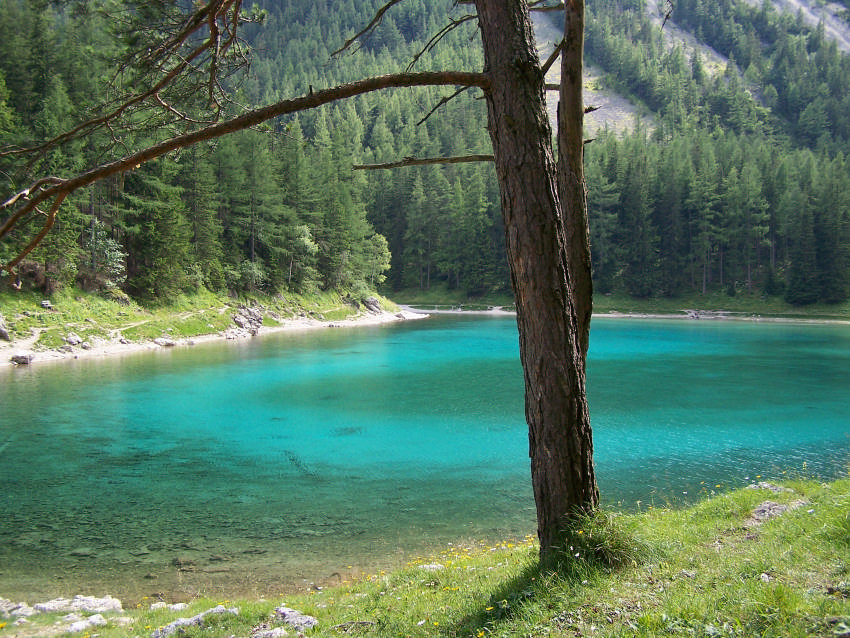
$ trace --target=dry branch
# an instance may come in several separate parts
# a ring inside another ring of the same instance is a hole
[[[12,209],[12,213],[0,229],[0,239],[7,235],[21,220],[35,211],[41,203],[57,198],[61,199],[73,192],[114,174],[130,170],[170,152],[254,126],[282,115],[313,109],[332,102],[362,94],[392,88],[407,88],[419,86],[474,86],[486,91],[489,87],[487,76],[481,73],[444,71],[438,72],[406,73],[378,76],[311,93],[302,97],[280,101],[268,106],[252,110],[231,119],[185,134],[176,136],[115,161],[104,164],[71,178],[63,179],[54,177],[41,179],[25,190],[15,194],[0,206],[0,210]],[[11,270],[19,260],[17,258],[8,264],[0,265],[0,270]]]
[[[355,42],[364,35],[369,34],[380,24],[385,13],[393,6],[402,1],[403,0],[389,0],[391,1],[384,5],[378,10],[373,18],[368,25],[349,39],[337,50],[332,53],[330,57],[335,57],[350,48],[354,42]]]
[[[493,162],[495,157],[491,154],[430,158],[421,158],[407,157],[402,160],[394,162],[378,164],[358,165],[352,166],[352,170],[371,170],[392,169],[402,167],[439,164],[449,164],[479,162]]]

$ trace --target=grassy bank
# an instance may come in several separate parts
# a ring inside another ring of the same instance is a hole
[[[24,292],[0,292],[0,313],[13,340],[29,338],[36,331],[40,332],[33,349],[50,349],[60,347],[69,332],[74,332],[85,341],[109,340],[119,336],[132,342],[142,342],[160,337],[185,338],[217,333],[233,326],[232,312],[241,305],[262,306],[266,309],[266,322],[272,326],[277,318],[282,320],[298,317],[307,317],[329,321],[338,321],[357,314],[359,309],[335,293],[317,293],[309,297],[293,294],[236,299],[203,291],[193,295],[180,297],[168,303],[143,306],[126,297],[110,298],[73,289],[66,289],[49,298],[50,308],[41,306],[45,298],[40,293]],[[395,308],[390,302],[383,301],[388,308]]]
[[[396,573],[373,575],[329,589],[252,601],[195,599],[184,611],[150,610],[153,600],[124,601],[133,624],[118,628],[113,621],[95,631],[100,636],[146,636],[180,617],[189,617],[220,604],[239,612],[207,615],[203,627],[185,627],[180,635],[213,637],[250,636],[256,628],[282,625],[272,619],[275,607],[283,605],[316,617],[319,625],[303,633],[308,636],[352,635],[434,637],[543,636],[850,636],[850,479],[832,483],[792,482],[780,491],[746,489],[715,496],[685,510],[653,509],[635,514],[608,513],[575,531],[566,564],[558,571],[538,569],[534,542],[528,540],[491,547],[451,547],[438,556],[417,560]],[[42,635],[50,632],[57,617],[33,616],[26,632],[7,624],[0,635]],[[758,512],[771,510],[775,515],[758,521]]]
[[[778,297],[765,298],[758,295],[739,294],[731,297],[724,293],[717,292],[705,295],[692,295],[671,299],[665,298],[635,299],[623,294],[599,295],[594,296],[594,313],[655,314],[683,315],[685,310],[722,311],[738,317],[771,317],[801,320],[833,320],[850,321],[850,302],[835,305],[817,304],[801,307],[791,306]],[[388,294],[397,302],[417,307],[462,307],[468,309],[498,307],[513,308],[513,297],[508,294],[496,294],[470,298],[458,291],[436,286],[429,290],[406,289]]]

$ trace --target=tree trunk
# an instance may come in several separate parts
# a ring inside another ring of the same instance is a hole
[[[490,90],[486,92],[489,131],[493,144],[505,226],[506,247],[516,301],[521,360],[525,378],[525,404],[541,559],[555,558],[571,514],[595,509],[599,501],[592,460],[592,438],[585,392],[585,344],[590,310],[587,281],[573,279],[573,260],[583,261],[586,255],[570,256],[573,243],[584,243],[571,226],[586,218],[583,190],[580,198],[571,197],[568,207],[562,208],[544,96],[544,84],[525,0],[476,0]],[[583,171],[575,170],[582,160],[570,157],[564,166],[575,172],[563,181],[565,191],[583,183]],[[580,83],[581,70],[570,69],[571,77]],[[585,215],[570,208],[577,204]],[[565,120],[573,116],[564,108]]]
[[[592,268],[583,159],[584,142],[583,119],[584,112],[583,83],[584,0],[573,0],[565,5],[564,45],[561,52],[561,79],[558,114],[558,164],[559,192],[567,237],[573,302],[576,311],[583,365],[587,354],[592,306]]]

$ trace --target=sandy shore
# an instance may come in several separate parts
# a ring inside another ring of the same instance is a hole
[[[30,358],[30,364],[37,364],[77,359],[117,356],[125,354],[191,346],[195,344],[238,339],[253,338],[249,336],[234,337],[233,333],[215,333],[175,339],[159,343],[152,341],[121,343],[120,337],[92,340],[87,348],[76,346],[67,352],[56,350],[42,350],[34,348],[39,336],[38,331],[29,337],[8,342],[0,341],[0,365],[13,366],[12,357],[22,355]],[[408,320],[422,319],[428,317],[426,313],[405,308],[397,312],[366,312],[343,320],[327,321],[301,317],[283,320],[277,325],[263,325],[259,330],[258,337],[282,332],[379,325]]]

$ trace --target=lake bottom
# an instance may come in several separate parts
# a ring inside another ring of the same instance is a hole
[[[195,597],[276,596],[292,589],[328,585],[396,568],[417,557],[437,554],[454,543],[490,545],[536,533],[515,321],[508,319],[454,317],[424,320],[413,325],[277,336],[235,344],[208,344],[190,349],[0,372],[0,597],[36,602],[60,596],[112,594],[130,607],[145,596],[177,601]],[[598,478],[604,505],[628,511],[682,505],[759,480],[845,476],[850,468],[850,401],[846,384],[850,361],[850,330],[845,326],[780,326],[739,323],[594,320],[587,380]]]

